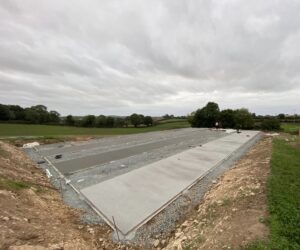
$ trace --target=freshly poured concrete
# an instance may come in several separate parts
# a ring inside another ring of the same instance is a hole
[[[88,152],[94,150],[99,151],[106,151],[111,149],[117,146],[117,148],[121,145],[129,147],[145,143],[146,142],[152,142],[171,139],[176,137],[186,136],[189,134],[199,133],[201,131],[205,131],[208,129],[202,128],[188,128],[184,129],[178,129],[162,131],[151,132],[129,135],[124,135],[120,136],[97,139],[84,142],[72,142],[51,144],[46,145],[42,145],[37,148],[41,155],[48,157],[50,156],[54,156],[57,154],[66,154],[80,152]]]
[[[136,143],[131,144],[125,143],[122,144],[117,147],[112,147],[108,145],[104,147],[99,145],[97,147],[97,142],[76,146],[68,146],[68,147],[41,151],[42,155],[47,157],[61,173],[70,175],[75,172],[114,161],[126,158],[160,148],[167,147],[174,144],[179,144],[184,141],[193,141],[194,138],[204,137],[204,133],[209,134],[215,134],[212,136],[224,136],[224,132],[209,131],[205,129],[191,129],[182,134],[182,131],[173,132],[173,136],[168,138],[157,138],[151,141],[140,140]],[[54,152],[62,154],[62,159],[57,159],[49,154]]]
[[[165,205],[209,171],[223,162],[235,151],[256,136],[260,132],[252,131],[245,131],[240,134],[232,134],[210,142],[200,147],[193,148],[138,169],[98,184],[82,189],[81,192],[112,225],[112,217],[114,217],[118,229],[125,235],[135,229],[140,225],[148,220]]]

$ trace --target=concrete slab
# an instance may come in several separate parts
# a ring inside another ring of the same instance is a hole
[[[161,131],[152,132],[137,134],[112,137],[98,139],[81,142],[71,142],[43,145],[36,147],[42,156],[49,157],[58,154],[64,154],[80,152],[84,151],[89,152],[93,150],[98,150],[98,151],[110,149],[114,147],[118,147],[121,145],[128,146],[132,146],[140,144],[147,142],[170,139],[176,137],[185,136],[188,134],[201,131],[202,130],[207,130],[203,128],[188,128],[184,129],[178,129],[166,131],[161,132]]]
[[[63,157],[57,160],[47,157],[56,167],[61,173],[66,174],[70,174],[90,167],[97,166],[114,161],[151,151],[152,150],[175,144],[179,144],[183,141],[193,140],[193,138],[198,137],[204,137],[204,133],[210,133],[217,134],[217,132],[211,132],[207,130],[200,129],[198,130],[194,130],[186,134],[175,137],[148,142],[144,142],[137,145],[132,145],[117,149],[106,149],[103,153],[99,149],[94,151],[93,155],[89,155],[85,150],[84,155],[80,154],[73,159],[68,159],[68,155],[65,154],[63,150],[59,153],[64,153]],[[219,133],[220,137],[225,135],[223,133]]]
[[[81,190],[82,193],[111,224],[113,216],[120,232],[124,235],[126,235],[144,223],[187,188],[213,168],[228,158],[233,152],[258,135],[258,131],[246,131],[240,134],[232,134],[205,144],[200,147],[193,148],[138,169],[125,174]]]

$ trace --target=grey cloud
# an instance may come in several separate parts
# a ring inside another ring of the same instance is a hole
[[[127,114],[135,110],[152,114],[173,113],[184,114],[204,104],[208,100],[219,101],[221,106],[238,106],[247,105],[256,112],[274,112],[275,108],[282,112],[280,107],[290,107],[300,111],[295,97],[299,94],[300,65],[298,45],[300,41],[299,17],[300,1],[243,1],[239,0],[225,1],[216,0],[188,1],[179,0],[155,1],[125,0],[98,1],[94,0],[80,1],[55,0],[46,2],[11,0],[0,2],[0,102],[27,105],[42,103],[65,113],[84,114],[88,113]],[[264,98],[263,103],[257,104],[256,97]],[[229,93],[233,93],[244,98],[233,98]]]

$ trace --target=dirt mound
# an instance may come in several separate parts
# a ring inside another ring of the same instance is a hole
[[[114,244],[111,240],[111,229],[106,226],[91,226],[81,224],[79,220],[81,211],[69,208],[64,204],[58,191],[53,187],[44,174],[31,160],[26,157],[22,150],[8,144],[0,142],[0,236],[0,249],[86,249],[126,249],[125,246]],[[138,247],[129,247],[132,249]]]

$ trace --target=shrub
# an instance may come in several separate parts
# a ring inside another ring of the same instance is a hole
[[[253,129],[254,125],[254,120],[252,114],[246,108],[242,108],[234,111],[235,112],[234,117],[235,123],[235,127],[239,129]]]
[[[280,121],[277,119],[265,119],[267,120],[263,120],[261,124],[261,129],[266,130],[280,130]]]
[[[151,116],[145,116],[144,120],[144,124],[148,127],[148,126],[152,126],[153,124],[153,120]]]

